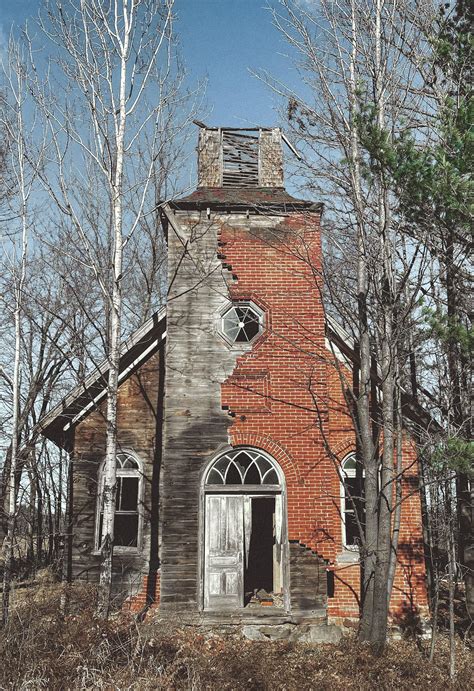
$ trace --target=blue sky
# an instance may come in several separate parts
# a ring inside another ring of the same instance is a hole
[[[262,125],[278,124],[276,109],[277,101],[268,88],[249,73],[249,68],[265,68],[281,77],[283,81],[291,83],[294,73],[289,60],[283,56],[288,48],[271,22],[270,12],[266,8],[267,0],[176,0],[175,11],[177,15],[176,30],[179,35],[185,62],[192,78],[208,77],[207,101],[211,113],[207,120],[209,124],[233,126]],[[0,27],[5,41],[13,21],[21,25],[27,18],[36,16],[40,0],[0,0]]]

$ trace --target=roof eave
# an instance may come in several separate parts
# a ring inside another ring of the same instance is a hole
[[[305,211],[322,213],[324,207],[322,203],[304,202],[290,202],[286,203],[274,202],[269,201],[256,203],[252,202],[247,203],[227,201],[206,200],[186,201],[176,200],[169,203],[170,208],[174,210],[183,210],[185,211],[210,209],[215,210],[234,211],[247,211],[255,213],[267,213],[271,211],[287,213],[293,211]]]
[[[75,426],[83,419],[84,415],[96,409],[106,394],[109,365],[106,358],[98,366],[81,384],[77,386],[57,405],[38,422],[37,427],[42,435],[46,437],[62,448],[68,447]],[[143,362],[143,356],[149,357],[158,350],[166,335],[166,308],[163,308],[138,328],[122,345],[119,372],[119,383],[126,381],[138,368]]]

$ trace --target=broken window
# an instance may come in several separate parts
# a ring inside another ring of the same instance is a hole
[[[139,509],[142,484],[142,476],[138,460],[129,453],[118,453],[117,457],[116,480],[116,504],[114,530],[114,546],[119,547],[138,548],[139,544],[140,513]],[[103,510],[104,464],[103,463],[99,472],[99,489],[96,546],[99,550],[102,538]]]
[[[263,316],[260,310],[251,303],[245,303],[236,303],[225,312],[222,317],[222,331],[227,340],[231,343],[248,343],[254,340],[261,331],[263,327]]]
[[[343,541],[345,546],[349,548],[356,548],[360,542],[360,527],[363,529],[365,522],[364,477],[364,470],[361,462],[357,460],[355,454],[352,454],[342,462],[342,489],[341,494],[343,529]]]
[[[279,485],[279,479],[276,471],[272,463],[262,454],[257,451],[235,449],[231,452],[227,453],[216,461],[209,471],[206,480],[206,484],[211,485]]]
[[[224,131],[222,135],[223,165],[223,187],[257,187],[259,183],[259,137],[254,134],[240,132]]]

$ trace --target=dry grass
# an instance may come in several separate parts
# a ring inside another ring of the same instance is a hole
[[[70,615],[63,617],[60,610],[61,588],[46,582],[38,588],[17,595],[9,626],[0,636],[0,689],[47,689],[53,691],[71,689],[194,689],[241,689],[250,690],[363,689],[473,689],[473,658],[465,646],[459,641],[457,657],[458,674],[455,683],[450,685],[448,675],[448,646],[444,638],[439,641],[435,664],[429,664],[425,653],[411,641],[391,642],[384,657],[375,658],[368,648],[346,638],[341,644],[315,647],[283,642],[251,642],[234,635],[220,635],[216,632],[190,629],[165,630],[156,618],[138,626],[129,616],[118,614],[105,623],[94,616],[95,593],[92,587],[76,586],[71,590]]]

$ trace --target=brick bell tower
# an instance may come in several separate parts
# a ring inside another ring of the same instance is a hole
[[[163,616],[240,621],[260,615],[277,622],[307,619],[325,621],[327,600],[325,563],[317,554],[319,534],[315,527],[315,512],[328,535],[334,528],[334,511],[324,477],[331,477],[338,493],[334,470],[324,451],[321,428],[327,425],[327,388],[323,357],[325,331],[320,280],[320,205],[292,197],[284,188],[282,142],[286,141],[278,128],[239,129],[201,127],[198,135],[199,186],[192,194],[169,204],[165,210],[169,255],[165,400],[161,486],[161,581],[160,608]]]

